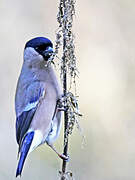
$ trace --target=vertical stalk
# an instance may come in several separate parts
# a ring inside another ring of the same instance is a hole
[[[66,32],[65,33],[66,29],[66,23],[68,22],[64,21],[63,39],[63,89],[64,97],[68,96],[67,95],[67,72],[66,59],[66,55],[65,51],[66,47],[66,40],[65,36]],[[64,148],[63,153],[66,157],[68,154],[68,137],[66,132],[68,127],[68,112],[66,107],[66,110],[64,112]],[[64,159],[62,165],[62,173],[61,180],[65,180],[65,176],[64,176],[66,172],[66,167],[67,163]],[[65,1],[67,0],[63,0],[64,15],[65,17],[66,8]],[[65,101],[65,107],[67,103]]]
[[[68,113],[66,110],[64,113],[64,149],[63,153],[66,157],[68,154],[68,139],[66,131],[68,127]],[[64,174],[66,173],[66,166],[67,162],[64,160],[63,159],[62,168],[62,175],[61,180],[65,180],[65,178]],[[66,72],[64,75],[63,86],[64,90],[63,88],[64,91],[64,95],[67,95],[65,94],[67,91],[66,92],[67,85]]]

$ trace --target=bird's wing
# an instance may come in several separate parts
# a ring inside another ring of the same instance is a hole
[[[39,104],[40,100],[44,97],[45,91],[45,86],[44,84],[39,82],[40,81],[36,81],[28,86],[25,90],[23,88],[23,92],[20,93],[20,91],[20,90],[17,91],[16,96],[19,97],[19,93],[20,95],[21,94],[20,100],[19,98],[16,98],[16,103],[14,104],[20,108],[19,111],[16,111],[16,136],[17,142],[20,146],[22,141],[22,140],[29,128],[35,113]],[[21,103],[21,107],[20,105]],[[16,108],[17,110],[17,107]]]

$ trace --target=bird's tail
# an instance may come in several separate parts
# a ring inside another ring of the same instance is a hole
[[[22,145],[20,151],[20,156],[17,169],[16,172],[16,178],[19,174],[21,177],[21,174],[25,160],[29,151],[31,144],[33,140],[34,134],[33,130],[32,132],[27,133],[22,143]]]

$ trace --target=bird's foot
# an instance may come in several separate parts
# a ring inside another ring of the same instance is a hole
[[[64,160],[64,161],[69,162],[69,155],[65,156],[64,154],[59,154],[59,157]]]

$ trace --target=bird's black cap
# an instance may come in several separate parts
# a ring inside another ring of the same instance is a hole
[[[44,47],[44,48],[49,46],[52,47],[53,47],[53,46],[52,42],[48,39],[44,37],[38,37],[34,38],[28,41],[25,46],[25,50],[27,47],[33,47],[35,49],[38,47],[42,47],[40,48]]]

